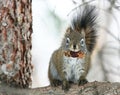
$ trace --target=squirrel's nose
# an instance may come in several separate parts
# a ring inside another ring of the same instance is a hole
[[[76,45],[74,43],[73,48],[74,49],[76,49]]]

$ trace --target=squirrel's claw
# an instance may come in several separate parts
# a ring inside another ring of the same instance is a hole
[[[80,79],[78,85],[81,86],[79,85],[83,85],[87,83],[88,83],[87,79]]]

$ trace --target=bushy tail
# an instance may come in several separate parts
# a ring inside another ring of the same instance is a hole
[[[77,32],[81,32],[83,29],[85,32],[85,37],[87,48],[89,52],[92,52],[96,43],[97,32],[96,28],[97,30],[97,24],[96,19],[98,15],[97,14],[96,8],[95,6],[85,5],[87,6],[82,7],[84,6],[79,7],[74,10],[72,14],[71,27],[73,30]]]

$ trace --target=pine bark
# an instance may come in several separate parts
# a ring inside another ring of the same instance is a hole
[[[32,25],[32,4],[31,6],[32,0],[0,0],[0,79],[1,81],[13,86],[25,87],[29,87],[31,84],[31,76],[33,65],[32,67],[31,60],[31,43]]]

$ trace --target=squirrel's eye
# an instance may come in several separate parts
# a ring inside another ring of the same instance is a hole
[[[84,46],[84,39],[81,39],[80,42],[81,46]]]
[[[66,40],[66,45],[68,45],[70,41],[70,39],[68,37]]]

